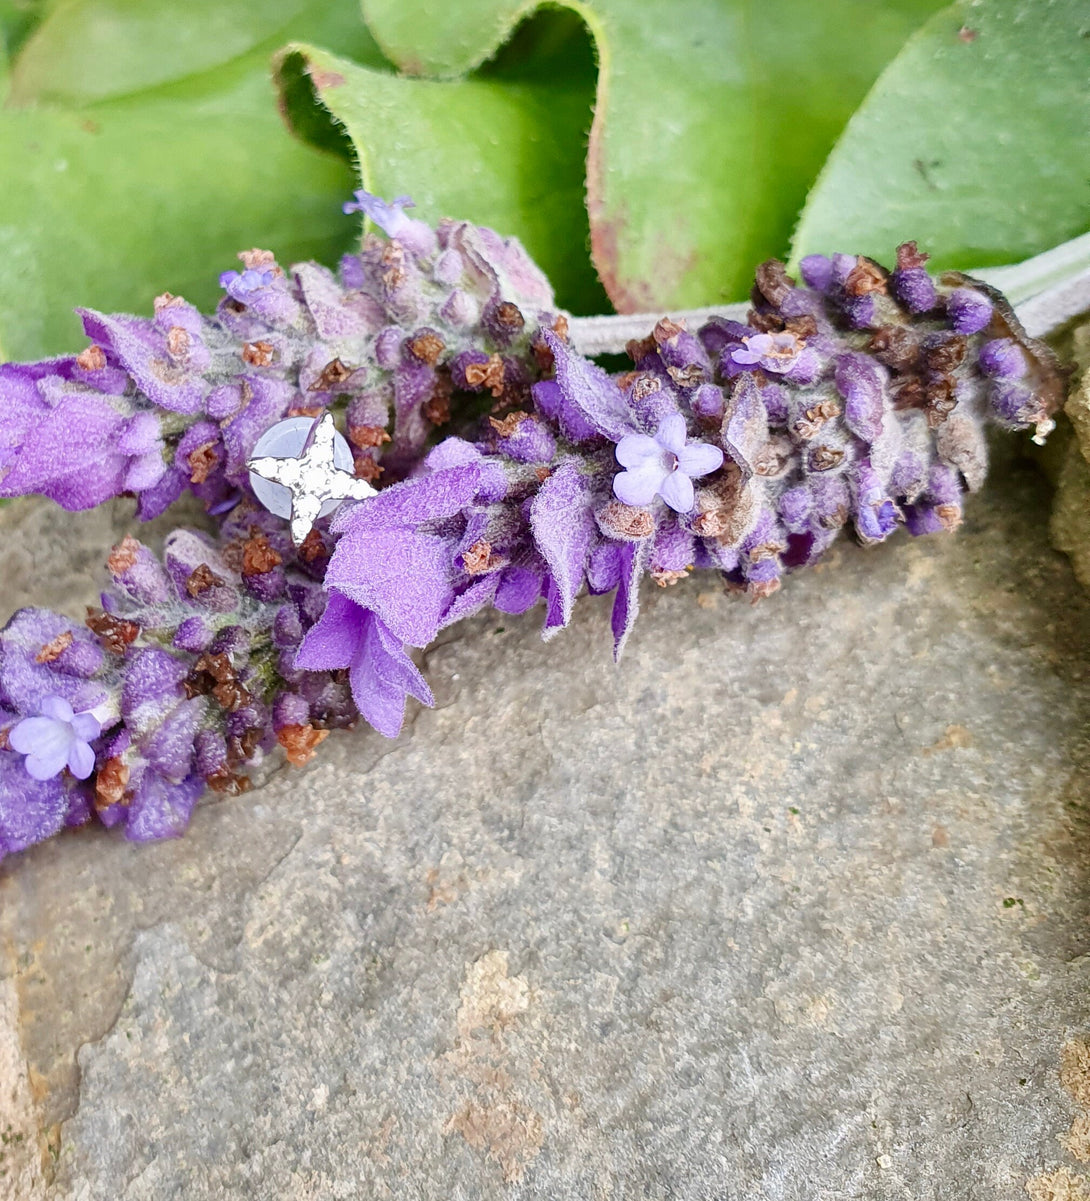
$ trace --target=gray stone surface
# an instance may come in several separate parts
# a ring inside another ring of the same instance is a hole
[[[538,639],[539,616],[470,622],[426,656],[437,700],[394,745],[364,731],[330,738],[318,762],[242,797],[203,807],[184,840],[138,848],[102,832],[76,831],[0,867],[0,919],[7,948],[0,1000],[0,1085],[5,1183],[21,1201],[389,1198],[1000,1199],[1079,1198],[1090,1148],[1090,991],[1090,740],[1090,604],[1046,539],[1048,490],[1029,468],[1001,469],[958,537],[840,550],[755,608],[722,594],[711,577],[644,594],[644,612],[622,665],[611,666],[605,601],[580,600],[573,628],[547,646]],[[0,609],[45,599],[78,613],[124,514],[62,517],[35,503],[0,512],[6,535]]]

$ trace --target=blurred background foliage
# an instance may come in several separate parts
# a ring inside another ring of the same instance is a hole
[[[153,296],[168,289],[204,306],[215,303],[218,276],[244,247],[267,246],[286,262],[308,257],[332,264],[360,235],[340,204],[359,183],[387,196],[409,192],[427,219],[448,215],[476,220],[520,237],[554,280],[560,302],[576,312],[677,308],[743,298],[754,266],[765,257],[844,249],[888,260],[897,241],[915,237],[940,266],[976,267],[1020,259],[1089,228],[1090,4],[1077,0],[827,0],[581,0],[536,6],[521,0],[116,0],[0,0],[0,351],[25,359],[81,346],[73,305],[147,312]]]

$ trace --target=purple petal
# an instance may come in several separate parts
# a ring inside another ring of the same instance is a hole
[[[67,765],[73,776],[81,780],[88,779],[95,767],[95,754],[91,747],[86,742],[74,739],[71,744],[67,758]]]
[[[365,619],[363,636],[349,675],[354,700],[361,714],[378,732],[389,738],[396,738],[402,728],[406,696],[411,695],[427,706],[435,703],[426,682],[407,654],[404,647],[374,614],[368,614]]]
[[[365,613],[356,603],[335,590],[331,590],[326,608],[321,618],[306,634],[295,657],[294,666],[299,670],[320,671],[341,669],[350,665],[362,635]]]
[[[43,716],[59,722],[71,722],[74,715],[73,709],[69,702],[58,696],[50,696],[43,699],[40,706],[40,712]]]
[[[659,493],[667,505],[679,513],[688,513],[693,509],[695,502],[695,492],[691,479],[680,469],[669,474],[659,489]]]
[[[403,643],[414,646],[425,646],[436,636],[445,609],[452,599],[452,572],[450,547],[443,538],[402,528],[366,528],[362,524],[356,526],[341,539],[327,569],[326,584],[337,589],[366,609],[373,610]]]
[[[70,725],[76,737],[85,742],[91,742],[100,736],[102,727],[98,719],[91,712],[74,714]]]
[[[398,240],[413,253],[424,255],[434,251],[437,243],[435,232],[427,223],[407,217],[402,210],[416,206],[409,196],[400,196],[388,203],[381,198],[362,190],[357,190],[355,202],[346,202],[342,208],[345,213],[360,211],[390,237]]]
[[[409,656],[405,648],[384,625],[378,618],[374,616],[372,624],[372,637],[383,646],[389,672],[400,681],[405,691],[423,704],[430,706],[434,705],[434,697],[426,681]]]
[[[565,398],[577,408],[597,431],[616,442],[635,429],[635,423],[624,396],[615,380],[602,369],[573,351],[567,343],[551,331],[545,330],[544,337],[555,358],[556,368],[556,382]]]
[[[63,725],[51,717],[40,716],[23,719],[11,729],[8,736],[9,745],[17,752],[23,754],[37,753],[43,748],[59,745],[67,746],[67,738]]]
[[[617,445],[615,453],[618,464],[626,468],[639,468],[650,460],[657,460],[661,455],[661,445],[653,438],[643,433],[627,434]]]
[[[613,478],[613,492],[623,503],[638,507],[650,504],[659,492],[660,487],[669,473],[661,463],[657,461],[637,469],[623,472]]]
[[[723,450],[708,443],[694,443],[682,448],[678,455],[678,468],[691,478],[699,478],[721,468],[724,458]]]
[[[685,442],[687,434],[685,419],[679,412],[665,416],[658,427],[654,440],[660,445],[676,455],[680,455],[685,446]]]
[[[67,764],[69,752],[69,740],[65,739],[61,744],[39,744],[35,751],[26,757],[25,766],[27,773],[34,779],[42,781],[54,778],[62,772]]]

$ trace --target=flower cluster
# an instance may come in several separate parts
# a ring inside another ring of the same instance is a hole
[[[304,764],[330,730],[363,719],[391,738],[400,731],[407,697],[430,704],[432,695],[406,649],[427,646],[441,629],[488,606],[515,615],[543,601],[546,638],[568,625],[579,593],[613,593],[612,631],[618,655],[634,624],[643,576],[665,586],[706,568],[755,600],[776,591],[786,570],[814,562],[849,525],[863,543],[882,541],[903,524],[913,534],[956,528],[964,493],[984,480],[987,424],[1047,432],[1061,390],[1049,350],[1027,338],[1000,296],[960,274],[931,277],[914,245],[901,246],[893,272],[856,255],[804,259],[802,287],[775,261],[759,268],[746,324],[715,318],[694,332],[667,318],[628,349],[633,369],[613,375],[574,351],[545,279],[516,243],[462,222],[430,227],[409,217],[405,198],[388,205],[362,192],[355,203],[386,232],[343,261],[339,278],[310,263],[283,273],[263,251],[242,255],[244,269],[221,278],[228,297],[210,319],[174,297],[160,297],[152,320],[84,314],[93,345],[76,357],[0,368],[0,495],[40,492],[73,509],[134,492],[142,517],[157,514],[190,487],[218,520],[217,536],[177,528],[160,555],[127,537],[108,559],[112,583],[84,624],[37,608],[20,611],[0,633],[0,856],[94,817],[138,840],[180,833],[203,792],[238,793],[249,786],[252,770],[273,753]],[[262,508],[248,482],[247,461],[260,437],[288,415],[316,417],[335,409],[351,443],[357,476],[384,484],[376,496],[345,503],[296,547],[283,520]],[[451,417],[456,433],[436,443],[433,429]]]
[[[333,543],[320,534],[296,551],[282,522],[244,500],[224,523],[219,540],[182,528],[168,535],[161,560],[131,536],[115,547],[107,563],[113,582],[82,625],[50,611],[24,608],[0,635],[0,857],[93,816],[140,841],[181,833],[197,800],[205,791],[236,794],[249,788],[249,772],[279,748],[294,765],[306,763],[330,729],[354,724],[360,713],[391,738],[400,730],[406,694],[430,704],[430,692],[402,646],[377,617],[338,622],[336,597],[328,606],[321,580]],[[305,671],[295,660],[306,635],[312,660],[320,655],[320,639],[310,635],[324,611],[353,651],[331,671],[312,661]]]
[[[220,276],[226,295],[211,318],[170,293],[156,297],[154,317],[109,316],[80,309],[90,345],[79,354],[34,364],[0,366],[0,498],[42,493],[68,509],[87,509],[126,492],[137,495],[142,519],[157,516],[187,489],[198,495],[213,512],[228,507],[248,489],[246,463],[260,434],[286,415],[319,415],[332,405],[342,409],[359,476],[395,478],[414,466],[428,437],[449,418],[454,387],[512,401],[523,396],[538,372],[529,341],[540,324],[557,320],[551,286],[517,241],[465,222],[443,221],[436,230],[405,215],[405,199],[389,205],[360,192],[356,204],[392,236],[368,235],[360,253],[344,256],[338,275],[312,262],[284,271],[267,250],[242,252],[242,269]]]
[[[429,454],[420,473],[369,503],[343,510],[333,526],[341,535],[325,578],[332,593],[377,616],[406,644],[423,647],[443,626],[487,605],[515,614],[544,599],[546,637],[567,624],[577,594],[614,592],[613,631],[618,654],[636,616],[639,578],[648,573],[660,585],[674,584],[694,568],[716,568],[730,586],[759,599],[778,589],[785,571],[814,562],[849,525],[863,543],[881,542],[902,525],[915,535],[957,527],[965,491],[981,486],[987,466],[986,428],[989,424],[1047,432],[1060,395],[1059,374],[1048,347],[1027,339],[1001,296],[956,272],[932,280],[913,244],[901,247],[895,272],[857,256],[811,257],[801,264],[806,286],[799,286],[776,261],[759,268],[747,324],[714,318],[695,334],[664,318],[647,339],[628,344],[634,370],[612,376],[574,352],[556,332],[543,333],[555,370],[531,389],[532,403],[495,417],[473,442],[449,437]]]

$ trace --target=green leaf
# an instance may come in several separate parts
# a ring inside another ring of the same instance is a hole
[[[0,0],[0,46],[6,48],[8,56],[13,56],[19,47],[36,25],[46,14],[47,10],[55,4],[55,0]]]
[[[10,85],[11,61],[23,43],[56,0],[0,0],[0,103],[6,98]]]
[[[411,79],[368,69],[313,46],[291,46],[278,73],[289,118],[311,139],[319,138],[328,121],[314,129],[311,87],[352,140],[364,187],[387,197],[410,193],[422,218],[433,221],[445,216],[468,218],[520,238],[551,279],[561,303],[580,311],[596,311],[608,304],[591,267],[587,251],[588,231],[583,199],[583,146],[594,90],[594,60],[580,24],[565,17],[549,24],[550,50],[537,45],[505,56],[471,78],[449,82]]]
[[[10,103],[44,102],[66,106],[83,105],[130,94],[213,70],[256,49],[266,49],[268,55],[287,40],[302,37],[327,38],[357,58],[380,63],[381,56],[358,20],[358,12],[351,3],[316,3],[312,0],[186,0],[183,7],[174,0],[72,0],[53,9],[21,51],[12,78]]]
[[[881,6],[869,0],[782,0],[774,6],[733,0],[565,0],[586,24],[597,49],[599,76],[586,173],[593,260],[612,300],[622,311],[690,306],[743,296],[756,261],[785,251],[798,208],[828,149],[882,67],[920,21],[938,7],[936,0],[909,0]],[[384,52],[407,73],[449,76],[464,73],[491,56],[534,5],[520,0],[449,0],[441,5],[403,0],[362,0],[366,19]],[[371,150],[371,132],[358,131],[357,144],[379,171],[382,149]],[[467,207],[459,215],[480,219],[475,207]]]
[[[355,181],[348,161],[297,142],[282,125],[268,73],[274,39],[198,75],[185,74],[198,61],[188,51],[174,62],[162,51],[156,88],[90,104],[112,77],[124,91],[142,72],[140,41],[123,18],[145,1],[124,7],[75,0],[56,9],[26,44],[24,54],[46,43],[58,48],[57,60],[36,59],[35,72],[20,75],[23,102],[66,94],[76,108],[33,107],[0,111],[0,349],[14,358],[32,358],[82,345],[74,305],[147,312],[155,295],[168,289],[206,307],[216,302],[218,273],[236,266],[236,251],[256,245],[273,249],[285,262],[309,257],[331,262],[354,241],[353,223],[340,210]],[[291,27],[347,41],[354,53],[381,61],[351,1],[314,0],[292,20]],[[90,18],[110,13],[115,20],[116,40],[96,42],[103,54],[79,74],[58,47],[88,32]],[[183,45],[193,48],[202,12],[177,4],[160,17]],[[253,14],[258,4],[222,5]],[[62,38],[62,22],[73,22]]]
[[[1090,124],[1090,11],[1083,0],[964,0],[935,16],[907,45],[882,76],[838,142],[805,207],[794,242],[794,255],[848,249],[887,261],[898,242],[912,238],[933,255],[934,267],[967,269],[1021,259],[1077,235],[1090,227],[1090,177],[1087,173],[1087,141]]]
[[[250,72],[234,89],[218,91],[204,103],[161,101],[135,106],[103,106],[78,113],[47,111],[7,112],[0,117],[0,158],[5,176],[20,183],[0,189],[0,339],[7,355],[27,359],[81,345],[79,325],[71,310],[74,304],[132,311],[148,310],[153,296],[168,289],[204,306],[215,301],[218,271],[235,266],[235,251],[254,245],[273,247],[285,258],[330,258],[344,245],[351,229],[339,212],[339,202],[352,186],[351,174],[342,161],[291,141],[279,126],[268,85]]]

